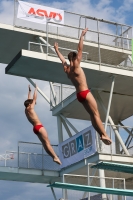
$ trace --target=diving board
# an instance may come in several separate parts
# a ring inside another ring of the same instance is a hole
[[[109,162],[100,162],[90,167],[93,168],[101,169],[115,171],[128,173],[132,173],[133,175],[133,165],[122,164]]]
[[[80,185],[76,184],[64,183],[58,182],[56,182],[52,184],[47,186],[48,187],[52,187],[64,189],[76,190],[80,191],[89,192],[101,193],[106,194],[111,194],[123,196],[133,196],[133,190],[118,189],[112,188],[104,188],[92,186]]]
[[[64,72],[62,64],[58,57],[53,55],[49,55],[41,53],[25,50],[22,49],[14,58],[8,65],[6,68],[6,74],[14,75],[18,76],[31,78],[59,83],[63,84],[72,85],[71,81],[70,80]],[[112,74],[112,73],[116,75],[116,79],[115,83],[114,92],[121,93],[119,94],[133,95],[132,84],[133,86],[133,68],[132,71],[116,68],[112,67],[114,66],[102,64],[99,67],[99,63],[89,62],[81,62],[81,66],[83,69],[85,73],[90,88],[102,88],[106,91],[110,92],[110,88],[112,80],[111,78]]]

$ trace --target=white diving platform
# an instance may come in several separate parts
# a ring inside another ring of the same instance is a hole
[[[26,50],[22,49],[14,58],[8,65],[6,68],[6,74],[32,78],[42,80],[54,82],[63,84],[72,85],[71,81],[69,80],[67,76],[64,72],[63,67],[58,57],[50,56],[46,54],[39,53]],[[81,62],[81,66],[83,69],[85,73],[87,80],[89,83],[89,88],[96,88],[100,90],[110,91],[111,83],[111,78],[114,74],[116,76],[116,80],[115,85],[114,92],[127,95],[133,95],[132,87],[133,83],[133,70],[128,70],[117,68],[115,68],[112,66],[102,64],[101,66],[97,63]]]
[[[110,114],[114,120],[119,121],[123,120],[133,115],[133,109],[130,105],[132,104],[133,98],[133,92],[132,88],[133,82],[133,72],[126,69],[115,68],[115,67],[103,64],[100,66],[98,63],[86,62],[85,61],[80,63],[86,75],[87,80],[89,84],[89,88],[90,88],[93,94],[96,99],[96,92],[100,92],[100,96],[102,96],[102,99],[106,106],[109,98],[112,78],[113,74],[115,77],[115,85],[114,89],[111,109]],[[70,80],[64,72],[63,67],[58,57],[31,51],[25,50],[21,50],[13,60],[9,64],[6,68],[6,74],[19,76],[31,78],[59,83],[63,84],[72,85]],[[53,115],[57,115],[62,112],[66,117],[71,118],[89,120],[89,116],[76,99],[75,93],[71,98],[71,96],[58,105],[53,109]],[[98,105],[100,113],[102,120],[105,120],[105,115],[100,105]],[[123,111],[123,105],[125,109]],[[79,109],[77,109],[77,104],[78,106]]]
[[[47,184],[54,180],[57,181],[57,180],[59,181],[62,179],[59,176],[59,172],[57,171],[45,170],[29,169],[25,169],[10,167],[0,167],[0,180],[16,181],[23,182],[41,183],[43,183]]]

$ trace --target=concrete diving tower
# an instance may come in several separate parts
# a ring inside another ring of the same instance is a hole
[[[90,120],[89,114],[83,109],[82,104],[79,103],[76,98],[75,90],[73,87],[73,91],[64,97],[63,94],[63,87],[68,87],[68,91],[72,86],[72,84],[65,74],[61,63],[59,59],[55,54],[53,46],[55,41],[58,42],[61,53],[65,56],[67,61],[67,53],[77,49],[80,34],[82,30],[90,21],[96,24],[96,28],[90,25],[84,40],[83,58],[81,64],[87,79],[89,87],[97,102],[99,109],[102,121],[105,122],[105,129],[107,129],[107,124],[113,133],[114,141],[110,148],[100,144],[99,138],[96,136],[97,152],[93,155],[79,162],[65,168],[60,171],[60,177],[65,173],[72,173],[86,175],[87,173],[89,163],[95,163],[101,161],[117,162],[129,164],[129,163],[133,163],[132,154],[127,150],[131,149],[130,145],[133,136],[131,127],[129,127],[131,131],[121,123],[121,121],[133,115],[133,110],[132,106],[133,94],[132,88],[133,82],[133,72],[131,54],[131,37],[132,27],[126,25],[85,16],[79,16],[80,19],[84,19],[85,23],[74,26],[66,23],[58,28],[52,27],[48,22],[45,32],[40,32],[36,30],[27,30],[26,28],[1,25],[0,33],[2,34],[0,41],[2,45],[8,52],[9,57],[4,56],[4,54],[1,50],[0,61],[9,64],[6,68],[6,74],[42,80],[49,81],[51,85],[52,96],[50,104],[51,105],[52,114],[57,117],[59,143],[63,143],[63,131],[62,126],[63,124],[69,137],[72,137],[73,135],[68,127],[69,124],[76,134],[79,132],[66,118],[80,119],[83,120]],[[121,126],[127,131],[128,135],[125,142],[123,141],[118,131]],[[118,175],[113,172],[107,172],[106,176],[116,177]],[[12,48],[8,49],[9,45],[9,41],[5,40],[7,35],[9,35],[8,39],[10,40]],[[132,176],[122,174],[127,181]],[[94,174],[96,175],[100,174],[100,178],[105,176],[99,171]],[[59,90],[55,93],[56,83]],[[92,169],[89,174],[93,174]],[[101,186],[104,186],[104,180]],[[103,31],[107,29],[107,33]]]

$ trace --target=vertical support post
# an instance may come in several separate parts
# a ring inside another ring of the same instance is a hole
[[[19,141],[18,143],[18,169],[19,167]]]
[[[100,48],[100,44],[99,31],[99,23],[97,19],[97,25],[98,39],[98,44],[99,58],[99,69],[100,71],[101,61],[101,57]]]
[[[115,46],[117,46],[117,41],[118,37],[117,39],[118,31],[118,25],[116,23],[116,37],[115,42]]]
[[[28,154],[28,169],[29,167],[29,152]]]
[[[61,103],[63,100],[63,85],[61,83]]]
[[[112,98],[113,91],[114,87],[115,78],[113,75],[112,80],[112,82],[110,94],[108,105],[106,116],[105,123],[105,132],[107,128],[107,124],[110,110]]]
[[[30,52],[30,40],[28,43],[28,49]]]
[[[127,34],[127,49],[131,49],[129,47],[129,42],[128,35],[128,31]]]
[[[120,154],[121,153],[120,148],[119,141],[117,137],[116,136],[115,134],[115,144],[116,154]],[[119,133],[119,127],[116,127],[116,128],[118,131]],[[119,123],[114,123],[117,124]]]
[[[86,20],[86,16],[85,18],[85,29],[86,27],[87,23]],[[86,35],[85,33],[85,38],[84,38],[86,41]]]
[[[59,143],[63,142],[63,135],[62,128],[62,124],[60,116],[57,116],[57,120],[58,132],[58,139]]]
[[[4,159],[5,163],[5,167],[6,167],[6,163],[7,155],[5,155],[5,161]]]
[[[87,167],[87,171],[88,181],[88,185],[90,185],[90,172],[89,174],[90,170],[90,164],[88,164]],[[88,192],[88,200],[90,200],[90,192]]]
[[[14,13],[13,24],[14,28],[15,26],[15,21],[16,11],[15,6],[16,8],[16,2],[15,4],[16,0],[14,0]]]
[[[102,187],[106,188],[105,177],[105,175],[104,170],[99,169],[98,172],[99,170],[100,183],[100,187]],[[102,194],[102,199],[106,199],[107,197],[107,195],[106,194]]]
[[[99,145],[100,141],[100,140],[98,136],[98,133],[96,131],[96,145],[98,153],[100,150],[100,143]]]
[[[56,105],[56,96],[52,82],[49,82],[52,93],[55,105]]]
[[[124,181],[124,191],[126,188],[125,177],[123,181]],[[126,196],[124,196],[124,200],[126,200]]]
[[[46,27],[47,31],[46,29],[47,41],[47,51],[46,52],[48,56],[48,22],[46,23]]]
[[[114,182],[114,177],[113,180],[113,184],[112,188],[114,188],[115,187]],[[114,196],[112,194],[112,200],[114,199]]]
[[[80,31],[81,21],[81,17],[80,15],[79,22],[79,28],[78,35],[78,39],[80,36]]]
[[[123,49],[123,29],[121,24],[121,46]]]
[[[63,189],[63,199],[66,200],[67,200],[67,189]],[[65,174],[63,174],[63,183],[65,183]]]

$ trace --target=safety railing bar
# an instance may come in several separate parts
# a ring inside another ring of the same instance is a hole
[[[95,33],[99,34],[97,33],[109,36],[117,37],[122,38],[127,40],[131,40],[133,38],[129,39],[131,38],[127,38],[120,36],[112,34],[104,33],[105,32],[100,32],[92,30],[89,29],[87,32],[91,32]],[[83,28],[81,28],[77,27],[64,24],[60,25],[59,23],[51,22],[46,23],[49,24],[54,24],[59,25],[65,27],[74,28],[75,29],[79,29],[83,30]],[[49,31],[49,33],[50,33],[50,32]]]
[[[64,174],[64,176],[70,176],[79,177],[88,178],[88,176],[87,176],[85,175],[70,174]],[[94,176],[89,176],[90,177],[93,178],[91,177],[98,178],[103,178],[108,179],[112,179],[112,177],[106,177]],[[125,178],[116,178],[118,177],[114,178],[113,176],[113,178],[117,180],[117,179],[120,180],[125,180]],[[95,163],[90,163],[93,165]]]
[[[75,89],[75,87],[73,86],[69,86],[64,84],[64,86],[62,83],[64,89],[65,88]],[[61,84],[57,83],[53,83],[53,87],[54,86],[60,87]]]
[[[64,12],[67,13],[77,15],[88,19],[97,20],[103,22],[112,24],[117,25],[115,24],[120,25],[122,25],[127,27],[131,27],[131,28],[133,27],[125,24],[123,24],[119,23],[106,20],[100,19],[94,17],[83,15],[81,15],[77,13],[66,11]]]
[[[71,51],[78,51],[76,50],[70,49],[61,47],[57,47],[60,49]],[[55,47],[49,44],[48,45],[46,44],[41,44],[42,46]],[[31,44],[35,44],[39,46],[40,46],[40,43],[28,42]],[[87,52],[83,52],[81,53],[90,54]]]
[[[116,125],[107,124],[107,126],[111,126],[124,128],[128,128],[133,129],[133,127],[126,126]],[[105,124],[104,122],[103,124]]]
[[[79,177],[83,177],[87,178],[89,176],[83,175],[71,174],[64,174],[64,176],[72,176]]]
[[[19,141],[19,143],[21,143],[32,144],[30,145],[34,144],[43,145],[40,143],[33,143],[29,142]],[[55,145],[51,144],[51,146],[57,146],[59,145]]]
[[[101,178],[105,179],[103,178],[108,179],[113,179],[120,180],[124,180],[126,178],[118,178],[110,177],[106,177],[94,176],[88,176],[92,178],[92,177],[95,178]]]
[[[124,35],[128,30],[132,29],[131,28],[130,26],[128,29],[123,32]],[[121,35],[120,34],[120,36],[121,36]]]

